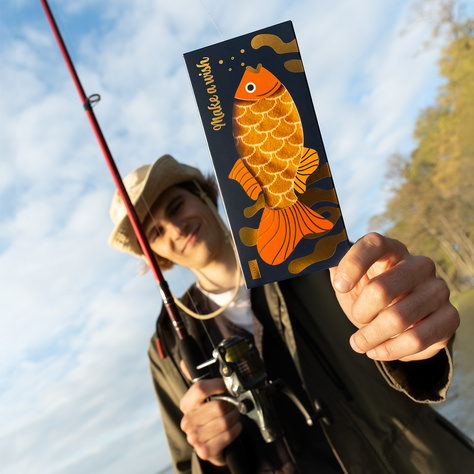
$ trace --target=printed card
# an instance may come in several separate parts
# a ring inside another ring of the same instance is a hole
[[[288,21],[284,23],[191,52],[184,55],[212,159],[214,169],[247,287],[249,288],[336,266],[349,247],[342,217],[307,82],[292,23]]]

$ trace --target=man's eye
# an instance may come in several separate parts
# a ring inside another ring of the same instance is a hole
[[[176,215],[179,211],[182,205],[182,201],[180,201],[173,206],[172,207],[169,212],[171,216],[172,216]]]
[[[158,239],[162,236],[163,232],[163,228],[161,227],[154,227],[151,233],[150,238],[151,241],[154,241]]]

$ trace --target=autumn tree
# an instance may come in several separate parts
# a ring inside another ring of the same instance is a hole
[[[447,45],[443,48],[439,65],[439,71],[445,82],[439,90],[435,104],[421,111],[417,120],[414,135],[417,145],[408,158],[394,154],[389,161],[388,172],[391,188],[391,197],[386,206],[386,211],[372,220],[371,225],[383,229],[385,233],[405,242],[412,253],[422,253],[430,256],[437,264],[439,272],[454,292],[462,291],[474,284],[474,56],[474,20],[467,18],[457,22],[453,16],[454,1],[437,2],[443,7],[433,32],[438,35],[442,30],[447,39]]]

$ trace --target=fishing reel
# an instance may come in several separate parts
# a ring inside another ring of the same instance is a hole
[[[209,398],[223,400],[235,405],[240,413],[247,416],[255,422],[259,428],[265,442],[270,443],[281,437],[283,432],[271,400],[272,396],[277,390],[286,395],[295,405],[303,415],[308,425],[312,426],[313,420],[303,405],[287,384],[282,380],[269,381],[262,361],[256,348],[245,338],[237,336],[223,340],[215,349],[212,354],[213,358],[196,367],[200,369],[219,362],[219,370],[223,379],[229,395],[216,395]]]

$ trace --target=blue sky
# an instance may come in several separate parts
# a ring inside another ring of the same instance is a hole
[[[2,473],[154,473],[168,465],[167,449],[149,376],[146,353],[161,301],[152,276],[138,277],[139,263],[107,246],[106,241],[112,227],[107,214],[114,185],[38,0],[2,1],[0,22],[0,226],[0,465]],[[432,101],[440,81],[437,75],[438,48],[423,51],[422,44],[429,36],[429,23],[417,22],[403,37],[399,34],[410,16],[410,1],[338,0],[330,2],[272,0],[229,2],[202,0],[225,39],[291,19],[294,24],[310,88],[350,238],[354,241],[368,231],[368,219],[382,210],[386,197],[385,162],[393,152],[408,153],[413,145],[411,134],[418,111]],[[199,0],[80,1],[51,0],[51,6],[87,94],[100,93],[103,99],[94,110],[122,176],[165,153],[210,172],[211,161],[181,54],[222,40]],[[175,272],[167,276],[175,293],[181,294],[191,276]]]

